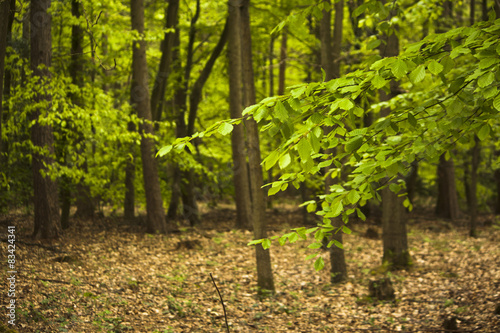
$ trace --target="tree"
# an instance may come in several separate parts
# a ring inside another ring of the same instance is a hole
[[[389,187],[385,187],[381,192],[382,202],[383,256],[382,261],[387,264],[392,268],[405,268],[411,265],[411,260],[408,249],[406,225],[406,210],[403,204],[404,198],[400,196]],[[393,26],[392,29],[388,30],[384,36],[384,43],[380,45],[382,57],[396,57],[399,53],[399,39],[397,35],[398,26]],[[391,82],[389,86],[390,90],[388,94],[385,90],[380,90],[380,101],[388,101],[395,97],[399,94],[399,85],[395,82]],[[390,109],[384,107],[379,114],[383,117],[387,117],[390,113]],[[395,14],[395,10],[392,10],[391,16]]]
[[[154,157],[154,140],[152,136],[154,135],[150,105],[147,74],[146,42],[143,38],[144,30],[144,4],[143,0],[131,0],[131,12],[132,30],[136,31],[139,35],[139,39],[133,42],[132,76],[131,97],[131,103],[142,121],[139,126],[139,130],[141,135],[141,152],[145,193],[146,197],[147,219],[148,231],[163,233],[167,231],[159,180],[158,176],[157,163]]]
[[[262,172],[259,133],[257,125],[254,119],[246,119],[245,124],[247,129],[248,149],[248,157],[250,188],[250,196],[252,201],[251,212],[251,221],[254,231],[254,239],[260,239],[267,237],[266,225],[267,227],[265,212],[266,208],[264,192],[261,188],[264,185]],[[252,46],[249,9],[250,4],[250,0],[243,0],[240,8],[241,12],[241,53],[243,76],[242,74],[244,97],[242,106],[246,107],[256,103],[254,77],[252,57]],[[272,271],[270,251],[256,246],[256,256],[258,280],[258,286],[261,291],[269,291],[274,293],[275,289]]]
[[[50,77],[49,68],[51,64],[51,47],[52,43],[51,32],[51,17],[48,11],[51,4],[50,0],[32,0],[30,12],[31,32],[31,66],[34,81],[39,88],[34,97],[35,106],[30,117],[34,123],[31,128],[31,140],[35,148],[32,157],[32,164],[34,191],[34,238],[41,239],[47,239],[59,237],[60,229],[58,194],[56,181],[46,174],[53,162],[54,142],[52,127],[42,122],[43,117],[51,111],[51,97],[47,89]]]
[[[5,57],[7,45],[8,28],[9,20],[11,13],[10,4],[10,0],[3,0],[0,4],[0,61],[0,163],[2,159],[1,155],[2,153],[2,127],[3,109],[2,105],[3,97],[3,89],[4,73]]]
[[[340,54],[342,37],[343,19],[343,2],[342,0],[335,3],[335,20],[332,40],[331,17],[331,1],[324,1],[323,4],[329,9],[324,9],[320,24],[321,56],[321,66],[325,72],[325,82],[340,77]],[[347,266],[345,260],[345,255],[343,249],[343,237],[341,232],[332,233],[332,240],[335,240],[335,246],[330,246],[331,278],[332,283],[337,283],[343,281],[347,278]],[[325,192],[328,194],[332,185],[331,168],[327,167],[325,171],[326,176],[325,181]],[[334,220],[334,226],[338,228],[342,226],[343,222],[340,217]],[[328,149],[325,153],[334,155],[337,151],[334,149]],[[329,243],[325,238],[326,244]]]
[[[241,23],[240,0],[228,0],[228,14],[229,36],[228,42],[229,84],[229,104],[231,117],[235,119],[241,118],[241,114],[243,105],[242,94],[242,81],[241,32]],[[245,137],[243,125],[238,125],[233,129],[231,138],[233,162],[233,167],[235,194],[235,199],[237,215],[236,225],[240,228],[249,228],[253,225],[250,218],[251,210],[250,184],[249,183],[246,156]]]

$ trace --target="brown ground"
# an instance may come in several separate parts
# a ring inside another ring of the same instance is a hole
[[[16,224],[16,268],[18,272],[16,286],[17,317],[14,329],[23,332],[226,332],[222,306],[209,274],[213,276],[223,296],[231,332],[382,332],[395,331],[418,332],[442,332],[443,320],[456,316],[459,332],[500,332],[500,315],[494,315],[495,308],[500,302],[500,224],[491,219],[492,225],[480,228],[480,238],[468,239],[466,228],[453,223],[420,217],[414,214],[409,221],[409,241],[415,266],[411,271],[388,273],[396,288],[396,303],[366,302],[369,280],[379,277],[371,271],[380,264],[382,241],[362,237],[369,224],[352,223],[353,234],[345,237],[349,274],[349,281],[336,286],[329,285],[328,252],[322,254],[328,266],[318,273],[304,257],[312,252],[304,241],[281,247],[276,242],[271,248],[277,294],[261,301],[256,296],[256,275],[253,248],[246,245],[252,238],[250,231],[231,231],[236,213],[229,206],[203,214],[203,226],[196,230],[181,227],[179,233],[165,236],[144,234],[141,226],[130,226],[119,219],[107,218],[90,221],[74,221],[75,225],[58,241],[43,247],[21,243],[34,243],[27,236],[32,229],[30,217],[13,214],[0,219],[0,239],[6,239],[8,225]],[[280,206],[269,214],[271,235],[280,235],[301,223],[300,212]],[[7,266],[2,259],[1,323],[6,323],[7,309]],[[7,242],[0,242],[0,259],[7,255]]]

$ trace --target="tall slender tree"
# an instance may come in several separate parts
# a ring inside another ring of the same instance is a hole
[[[0,4],[0,161],[2,160],[1,156],[2,152],[2,132],[3,106],[2,108],[3,100],[3,91],[4,73],[5,57],[7,45],[8,39],[7,41],[9,18],[11,13],[10,4],[10,0],[3,0]]]
[[[323,10],[323,15],[320,22],[321,60],[321,66],[325,73],[325,80],[327,81],[340,77],[340,68],[339,64],[340,52],[340,47],[342,39],[343,17],[343,0],[336,2],[334,6],[335,14],[335,20],[332,39],[332,4],[330,0],[322,1],[327,8]],[[334,245],[329,248],[331,267],[331,283],[337,283],[347,279],[347,267],[343,248]],[[326,168],[325,189],[326,194],[330,192],[330,188],[333,184],[333,180],[330,176],[330,168]],[[332,235],[332,239],[336,240],[338,243],[342,244],[343,240],[342,232],[336,230]],[[338,217],[332,223],[333,227],[339,228],[343,224],[342,219]],[[336,154],[336,149],[331,149],[327,150],[327,154]],[[327,244],[329,240],[325,239]]]
[[[131,97],[131,103],[142,121],[139,127],[141,138],[141,153],[143,170],[144,186],[146,198],[147,220],[148,231],[163,233],[167,231],[159,180],[156,160],[154,157],[154,140],[151,136],[154,134],[150,104],[147,73],[146,48],[146,43],[144,39],[144,0],[131,0],[131,13],[132,29],[138,33],[140,39],[133,42],[132,74]]]
[[[240,34],[241,28],[241,14],[240,12],[241,0],[228,0],[228,27],[229,25],[228,47],[229,97],[229,104],[230,114],[232,118],[240,118],[242,114],[243,101],[242,98],[242,70],[241,47],[241,38]],[[244,127],[241,124],[234,127],[231,137],[233,164],[233,175],[235,191],[235,199],[237,214],[236,226],[239,228],[252,228],[250,217],[251,209],[250,186],[248,176],[248,171],[246,157],[246,151]]]
[[[393,269],[406,268],[411,265],[411,258],[408,249],[406,222],[406,210],[403,204],[404,198],[395,193],[388,186],[383,189],[381,194],[382,200],[383,257],[382,261],[387,264]],[[391,57],[399,55],[399,39],[397,35],[398,26],[396,25],[383,36],[384,43],[382,43],[380,52],[382,57]],[[391,81],[390,88],[390,93],[380,90],[380,101],[388,101],[398,95],[399,88],[397,83]],[[387,117],[390,113],[390,109],[386,108],[381,111],[381,117]],[[395,15],[395,9],[391,10],[391,17]]]
[[[31,115],[33,123],[31,130],[31,140],[35,149],[32,156],[32,163],[34,194],[34,238],[41,239],[57,238],[60,231],[58,192],[56,181],[47,175],[48,168],[53,163],[54,147],[53,131],[51,126],[41,122],[41,118],[51,111],[51,98],[48,86],[50,78],[49,68],[51,64],[52,49],[51,26],[51,17],[48,11],[51,4],[51,0],[32,0],[30,11],[31,33],[30,39],[31,53],[31,68],[33,72],[33,78],[37,81],[39,89],[36,93],[34,98],[36,105]]]
[[[254,238],[259,239],[266,238],[267,234],[266,227],[267,227],[265,209],[266,209],[265,196],[262,188],[263,184],[263,173],[261,165],[261,159],[259,135],[257,124],[254,119],[246,119],[245,124],[247,129],[248,147],[248,155],[250,187],[252,203],[251,212],[251,220],[254,231]],[[243,0],[241,8],[241,52],[243,75],[242,74],[244,94],[243,106],[249,106],[256,103],[254,76],[252,57],[252,46],[250,20],[249,8],[250,0]],[[260,246],[255,246],[256,254],[258,281],[258,286],[261,291],[267,290],[273,292],[275,291],[271,262],[270,250],[265,250]]]

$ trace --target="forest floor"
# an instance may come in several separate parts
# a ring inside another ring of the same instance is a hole
[[[253,238],[250,231],[232,230],[235,217],[234,209],[220,207],[203,215],[203,223],[198,229],[180,228],[178,233],[167,235],[152,235],[144,233],[142,226],[132,225],[120,219],[107,217],[90,221],[73,220],[73,226],[58,241],[37,246],[28,236],[32,229],[32,217],[16,214],[0,217],[0,239],[6,239],[8,225],[16,224],[16,315],[15,330],[22,332],[226,332],[222,305],[211,278],[211,274],[224,300],[230,332],[384,332],[393,331],[416,332],[443,332],[443,320],[456,317],[459,332],[500,332],[500,316],[494,313],[500,301],[500,221],[489,215],[480,219],[489,226],[481,227],[479,238],[468,238],[464,220],[453,223],[414,213],[409,217],[409,243],[414,265],[411,270],[387,273],[393,282],[396,293],[396,302],[368,302],[368,281],[382,277],[376,274],[382,255],[382,240],[363,237],[369,225],[381,232],[380,226],[368,223],[352,223],[353,234],[344,236],[349,278],[345,283],[330,285],[328,252],[322,252],[326,265],[324,270],[316,272],[311,261],[304,258],[313,251],[307,248],[309,242],[303,241],[283,246],[273,242],[271,253],[277,294],[261,299],[257,297],[254,249],[246,244]],[[300,224],[302,217],[300,211],[279,207],[268,214],[271,235],[281,235]],[[1,285],[0,333],[7,316],[7,264],[2,258]],[[7,257],[7,242],[1,241],[0,258]]]

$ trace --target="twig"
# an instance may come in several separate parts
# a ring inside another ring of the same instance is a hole
[[[210,276],[216,289],[221,301],[224,313],[225,322],[226,324],[227,332],[229,332],[229,327],[227,319],[227,316],[223,299],[219,290],[211,273],[210,272]]]

